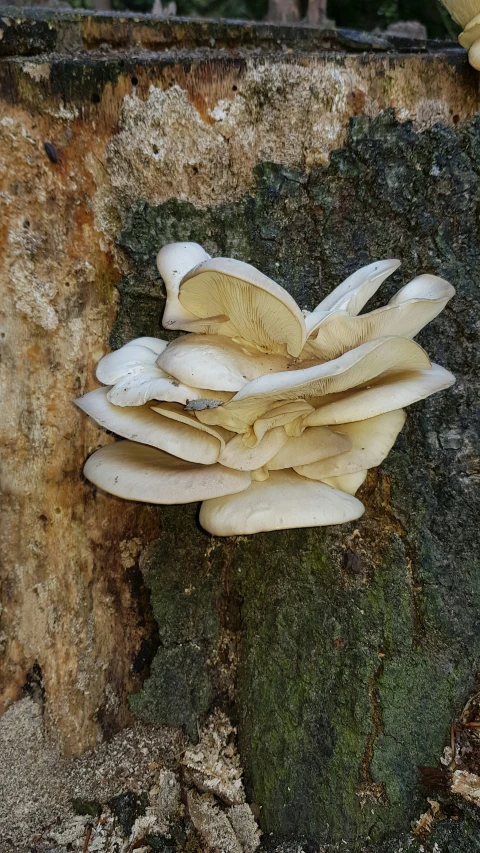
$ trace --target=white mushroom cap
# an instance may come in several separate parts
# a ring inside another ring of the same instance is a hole
[[[399,433],[404,426],[406,415],[403,410],[395,410],[366,420],[339,425],[334,429],[351,440],[351,449],[338,455],[332,455],[319,461],[298,466],[294,462],[292,465],[302,476],[323,481],[327,478],[356,473],[380,465],[392,448]]]
[[[455,293],[454,288],[443,279],[430,275],[423,275],[409,283],[396,294],[387,306],[359,316],[351,316],[345,311],[336,311],[326,315],[317,326],[315,338],[308,340],[303,355],[313,355],[325,360],[334,359],[343,353],[371,340],[391,336],[414,338],[422,328],[439,314]]]
[[[287,370],[292,360],[284,356],[259,353],[253,354],[245,352],[240,346],[224,335],[204,335],[190,334],[178,338],[169,344],[156,362],[159,367],[182,382],[195,387],[208,387],[213,390],[238,391],[244,386],[246,382],[265,374]]]
[[[455,377],[448,371],[438,365],[432,363],[431,370],[405,371],[396,375],[381,376],[367,388],[355,389],[349,393],[334,395],[305,417],[304,426],[342,424],[372,418],[383,413],[408,406],[450,386],[455,382]]]
[[[307,429],[298,437],[289,437],[287,441],[275,456],[268,463],[268,470],[278,470],[300,466],[307,466],[311,463],[317,462],[331,456],[342,454],[351,449],[352,443],[349,437],[333,431],[325,427],[312,427]]]
[[[137,345],[146,347],[150,349],[158,355],[160,355],[167,346],[169,342],[164,340],[153,337],[141,337],[128,342],[125,346],[137,346]]]
[[[336,288],[316,307],[312,313],[345,310],[349,315],[353,316],[359,313],[369,299],[373,296],[385,279],[395,271],[400,265],[400,260],[384,260],[375,262],[357,270]]]
[[[99,388],[76,400],[76,405],[84,411],[104,428],[120,436],[158,448],[188,461],[211,465],[216,462],[221,449],[221,442],[219,438],[188,425],[170,419],[154,412],[149,406],[120,408],[107,401],[107,388]]]
[[[146,370],[155,369],[157,356],[155,351],[143,345],[136,344],[132,341],[131,343],[109,353],[102,358],[97,365],[96,374],[98,381],[105,385],[113,385],[120,380],[128,376],[138,375]],[[162,373],[163,376],[167,375]]]
[[[154,367],[137,374],[123,377],[108,391],[108,400],[115,405],[120,407],[141,406],[151,400],[160,400],[180,403],[185,405],[193,400],[201,399],[204,395],[203,390],[184,385],[166,374],[161,369]]]
[[[228,467],[240,470],[244,470],[253,471],[266,465],[277,453],[280,449],[287,441],[288,437],[282,427],[278,427],[267,432],[260,442],[252,447],[246,446],[242,436],[238,435],[232,438],[221,452],[218,458],[218,462]]]
[[[343,392],[371,381],[382,375],[398,373],[407,370],[421,370],[430,368],[430,361],[424,350],[417,344],[411,340],[396,337],[380,339],[368,342],[327,363],[304,369],[261,377],[248,383],[223,407],[224,411],[234,415],[251,424],[264,413],[273,402],[298,398],[319,397],[329,394]]]
[[[259,418],[255,422],[249,432],[244,438],[245,443],[251,446],[255,446],[261,440],[268,430],[278,426],[284,426],[287,436],[291,435],[289,428],[291,425],[303,420],[306,415],[314,410],[310,404],[303,400],[292,400],[290,401],[277,403],[273,405]]]
[[[338,489],[354,496],[364,482],[368,473],[367,469],[362,471],[359,471],[353,474],[348,474],[336,477],[326,478],[322,481],[333,488]]]
[[[219,465],[206,466],[191,463],[174,457],[160,450],[130,441],[121,441],[100,448],[88,459],[84,467],[84,475],[93,484],[118,497],[149,503],[164,504],[190,503],[234,493],[248,488],[252,479],[247,472],[234,471]]]
[[[269,479],[262,482],[256,481],[241,495],[229,495],[228,497],[204,501],[201,507],[199,520],[204,529],[216,536],[226,536],[250,534],[271,530],[340,524],[359,518],[364,513],[364,507],[357,499],[322,483],[310,481],[289,470],[271,472]]]
[[[183,278],[179,292],[179,299],[184,308],[199,319],[224,315],[228,318],[216,331],[241,343],[253,344],[264,352],[286,354],[296,357],[300,355],[306,339],[306,331],[303,315],[293,298],[282,287],[249,264],[234,259],[216,258],[202,263]]]
[[[163,416],[179,422],[214,436],[219,441],[222,450],[231,439],[233,437],[233,433],[218,426],[204,424],[199,420],[194,413],[186,410],[178,404],[174,403],[163,402],[151,407],[152,410]]]
[[[210,257],[199,244],[189,242],[165,244],[157,254],[157,267],[166,287],[167,299],[162,321],[164,327],[170,329],[180,329],[183,322],[188,322],[197,319],[178,302],[179,285],[183,276],[193,268]]]

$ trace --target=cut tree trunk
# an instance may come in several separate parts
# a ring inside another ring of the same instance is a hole
[[[290,838],[360,849],[406,833],[425,805],[417,767],[438,764],[453,722],[473,688],[479,660],[478,483],[478,316],[480,167],[478,79],[459,47],[434,43],[399,52],[384,38],[303,28],[279,29],[273,26],[28,11],[2,15],[0,47],[0,161],[3,421],[2,626],[0,695],[5,711],[37,685],[47,732],[66,755],[81,754],[139,718],[156,726],[182,727],[193,742],[206,718],[218,708],[236,724],[249,801],[256,803],[265,838]],[[161,328],[164,293],[154,259],[163,242],[197,240],[213,255],[237,257],[254,264],[287,288],[302,308],[309,309],[354,269],[378,258],[399,257],[403,265],[376,304],[384,304],[401,284],[424,271],[452,280],[459,295],[419,338],[431,356],[457,374],[456,387],[414,407],[389,461],[370,474],[361,494],[367,513],[356,525],[218,540],[199,530],[195,506],[162,508],[120,501],[91,487],[82,477],[82,462],[97,446],[114,440],[76,410],[72,399],[95,386],[95,364],[104,353],[139,335],[171,336]],[[461,832],[450,811],[437,832]],[[139,790],[122,775],[120,790]]]

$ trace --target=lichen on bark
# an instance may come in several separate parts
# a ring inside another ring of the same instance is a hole
[[[437,764],[450,725],[473,683],[480,647],[477,623],[480,594],[475,506],[478,499],[478,352],[476,348],[480,243],[475,211],[480,200],[479,119],[454,129],[438,125],[421,134],[386,113],[375,119],[353,118],[346,146],[333,152],[329,165],[309,172],[264,162],[255,169],[256,189],[237,200],[202,209],[175,199],[155,207],[141,201],[133,205],[117,241],[131,261],[131,274],[121,283],[121,304],[111,341],[117,346],[133,335],[160,334],[162,298],[154,261],[159,245],[172,240],[196,240],[214,255],[231,255],[253,263],[288,289],[302,307],[311,309],[331,288],[360,265],[376,258],[398,256],[404,265],[382,289],[381,303],[414,274],[424,271],[445,276],[459,291],[450,308],[418,337],[433,357],[458,375],[455,388],[411,409],[406,427],[388,461],[369,477],[361,495],[368,509],[356,527],[271,533],[219,542],[200,531],[192,508],[162,509],[162,532],[143,567],[160,633],[160,649],[142,693],[132,699],[137,714],[153,721],[185,724],[192,733],[195,721],[216,705],[226,708],[237,723],[250,798],[261,805],[262,828],[281,837],[308,837],[333,844],[344,839],[355,849],[369,839],[378,842],[407,830],[423,796],[418,783],[418,765]],[[169,700],[173,659],[188,665],[203,688],[187,693],[180,688],[173,704]]]

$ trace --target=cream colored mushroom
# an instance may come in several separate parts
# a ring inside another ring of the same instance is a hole
[[[310,464],[297,465],[294,461],[291,466],[301,475],[312,479],[324,481],[328,478],[352,474],[380,465],[392,448],[399,433],[404,426],[406,415],[403,410],[395,410],[370,419],[339,425],[335,428],[339,434],[350,439],[351,445],[350,449],[337,455],[332,455]]]
[[[271,355],[258,352],[254,354],[246,352],[230,338],[223,335],[205,335],[189,334],[178,338],[168,345],[157,360],[157,364],[162,370],[188,385],[235,392],[242,388],[246,382],[265,374],[287,370],[292,362],[291,358],[279,355]]]
[[[454,20],[464,28],[458,39],[460,45],[468,50],[469,62],[476,70],[480,70],[480,4],[479,0],[441,0]]]
[[[152,370],[156,369],[156,360],[158,356],[154,350],[145,346],[132,342],[104,356],[97,365],[96,374],[97,379],[104,385],[113,385],[117,382],[125,377],[137,375],[147,370]],[[162,372],[162,377],[167,375]]]
[[[182,324],[197,319],[191,313],[182,306],[178,300],[179,287],[182,277],[200,263],[211,258],[199,244],[190,242],[172,243],[164,245],[157,255],[157,267],[166,286],[167,299],[162,320],[163,326],[168,329],[177,329],[182,328]]]
[[[351,449],[352,443],[350,437],[331,430],[325,427],[313,427],[304,430],[300,436],[289,437],[282,447],[269,462],[267,466],[269,470],[278,470],[300,466],[307,466],[312,463],[334,456],[345,453]]]
[[[311,314],[307,315],[306,321],[309,335],[315,330],[314,314],[326,315],[334,311],[345,310],[351,317],[357,315],[368,301],[375,293],[386,278],[394,272],[400,265],[400,260],[384,260],[373,263],[361,268],[351,275],[318,304]]]
[[[96,486],[120,498],[158,504],[167,504],[190,503],[232,494],[247,489],[251,481],[251,477],[247,472],[231,470],[220,465],[205,466],[185,461],[155,448],[129,441],[121,441],[100,448],[88,459],[84,467],[84,476]]]
[[[251,447],[246,446],[242,436],[238,435],[232,438],[221,452],[218,459],[219,463],[235,469],[252,471],[264,467],[278,452],[289,439],[283,427],[276,427],[267,432],[259,443]]]
[[[217,536],[241,535],[282,529],[341,524],[358,518],[365,512],[362,503],[352,496],[324,484],[308,480],[291,471],[272,471],[268,480],[252,482],[250,488],[241,495],[233,495],[204,501],[201,507],[199,520],[204,529]]]
[[[368,473],[367,469],[362,471],[359,471],[353,474],[348,474],[336,477],[326,478],[321,481],[328,485],[329,485],[333,488],[338,489],[354,496],[365,481]]]
[[[99,388],[76,400],[76,405],[84,411],[104,428],[120,436],[158,448],[188,461],[210,465],[217,461],[223,442],[221,436],[216,436],[212,430],[210,434],[192,426],[165,417],[153,411],[149,406],[127,407],[119,407],[108,402],[107,388]]]
[[[307,342],[302,355],[312,355],[324,360],[334,359],[345,352],[371,340],[389,336],[396,336],[410,339],[415,337],[422,328],[439,314],[455,293],[454,288],[443,279],[430,275],[424,275],[415,279],[400,290],[390,301],[387,306],[359,316],[350,316],[347,311],[335,311],[325,316],[317,326],[314,337]]]
[[[322,404],[304,418],[304,427],[337,424],[364,420],[397,409],[403,408],[449,387],[455,382],[455,378],[450,372],[439,366],[432,363],[431,370],[405,371],[395,375],[381,376],[367,388],[354,389],[349,393],[340,394],[325,398]]]
[[[183,277],[177,297],[184,308],[199,319],[225,315],[228,319],[217,327],[216,333],[232,338],[238,343],[253,346],[264,352],[299,357],[307,338],[303,315],[293,298],[279,285],[249,264],[234,259],[217,258],[205,261]]]
[[[401,338],[384,338],[368,342],[327,363],[289,373],[280,373],[259,378],[247,383],[223,408],[224,412],[233,415],[250,424],[262,416],[272,403],[281,400],[316,397],[348,391],[360,385],[371,382],[381,376],[390,375],[407,370],[421,370],[430,368],[430,361],[424,350],[415,342]]]

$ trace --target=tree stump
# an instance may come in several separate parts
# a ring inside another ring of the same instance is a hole
[[[9,714],[23,696],[35,694],[42,706],[47,737],[66,757],[79,755],[138,723],[181,729],[192,743],[213,711],[224,713],[236,727],[248,801],[255,804],[266,847],[284,839],[387,851],[426,807],[417,767],[438,765],[453,723],[474,689],[479,654],[478,491],[478,319],[480,164],[479,80],[461,49],[448,44],[271,25],[3,9],[0,25],[0,117],[2,343],[4,482],[1,700]],[[428,271],[451,280],[459,295],[419,338],[431,356],[458,376],[454,388],[410,409],[406,427],[387,462],[370,474],[360,496],[368,508],[360,522],[338,528],[289,531],[219,540],[199,529],[196,506],[158,507],[123,502],[94,489],[81,476],[82,463],[92,450],[112,440],[76,410],[71,400],[95,386],[94,365],[104,353],[138,335],[171,336],[160,326],[165,294],[153,261],[160,245],[171,240],[195,240],[211,253],[250,261],[289,290],[302,308],[310,309],[351,271],[378,258],[399,257],[403,266],[382,290],[379,305],[413,275]],[[473,850],[473,812],[459,803],[430,836],[451,851]]]

